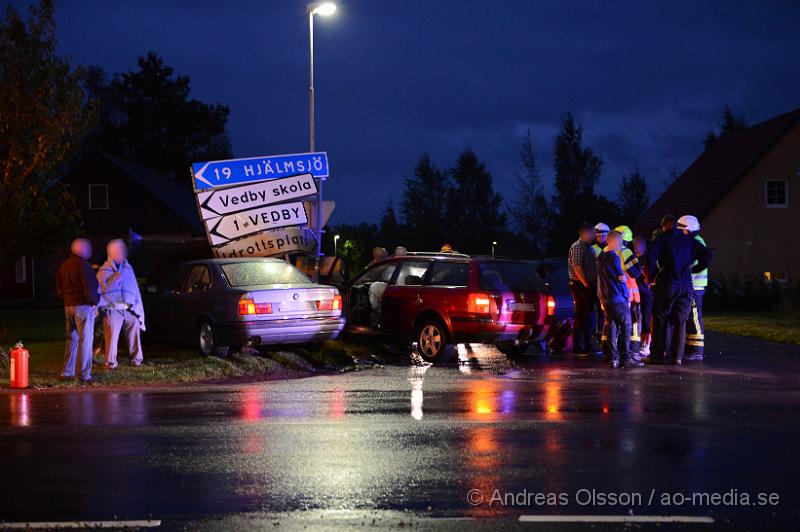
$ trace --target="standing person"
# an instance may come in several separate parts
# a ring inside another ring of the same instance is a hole
[[[593,332],[591,328],[591,314],[595,306],[597,297],[597,267],[596,258],[591,246],[595,239],[595,228],[589,224],[583,223],[579,228],[579,239],[570,246],[568,257],[568,271],[570,291],[574,301],[575,317],[573,333],[573,352],[577,354],[585,354],[593,350]]]
[[[59,266],[56,280],[57,292],[64,304],[66,325],[66,339],[64,363],[60,378],[73,379],[76,375],[76,364],[80,359],[80,379],[86,383],[92,382],[92,353],[96,308],[99,298],[97,280],[88,260],[92,255],[92,245],[85,237],[73,241],[71,245],[71,256]]]
[[[708,283],[708,269],[692,274],[693,296],[691,314],[687,323],[686,338],[685,360],[692,361],[702,361],[704,357],[704,345],[703,300],[704,293]],[[700,224],[698,219],[691,215],[685,215],[678,219],[678,227],[683,233],[693,237],[703,245],[707,247],[705,240],[700,235]]]
[[[607,237],[610,231],[610,227],[606,224],[602,222],[598,222],[594,227],[595,231],[595,240],[592,246],[592,249],[598,258],[606,246],[607,241]]]
[[[636,280],[639,290],[640,300],[641,330],[641,342],[639,352],[642,357],[648,357],[650,352],[653,300],[653,294],[646,273],[642,272]],[[647,240],[641,236],[636,236],[633,242],[633,249],[639,262],[643,265],[646,260],[647,244]]]
[[[633,352],[638,352],[641,346],[641,316],[639,287],[636,279],[641,275],[643,266],[639,264],[639,261],[632,249],[633,235],[631,229],[625,225],[621,225],[613,229],[622,236],[622,244],[617,253],[620,258],[622,263],[622,267],[626,274],[626,280],[630,296],[630,302],[632,326],[631,342],[636,345],[632,347]]]
[[[606,246],[607,238],[611,228],[606,224],[602,222],[598,222],[594,227],[595,231],[595,240],[592,246],[592,250],[597,258],[598,258]],[[600,304],[596,301],[596,313],[594,330],[596,338],[600,340],[601,343],[605,341],[602,334],[604,330],[604,316],[602,308]]]
[[[640,367],[644,365],[639,358],[633,355],[630,350],[631,323],[630,296],[627,280],[629,276],[623,269],[619,252],[622,247],[622,236],[616,230],[608,234],[607,246],[598,258],[597,285],[598,297],[605,312],[604,336],[606,340],[604,348],[609,355],[611,368],[626,367]]]
[[[116,369],[119,335],[123,332],[129,353],[131,366],[140,367],[143,360],[140,334],[145,328],[143,303],[135,274],[127,259],[127,247],[122,239],[114,239],[107,244],[107,259],[97,272],[97,279],[100,289],[100,308],[104,311],[103,324],[105,364],[106,369]]]
[[[385,248],[376,246],[372,248],[372,260],[368,266],[375,264],[384,260],[388,257],[388,253]]]
[[[707,268],[712,258],[711,252],[702,244],[690,236],[676,229],[675,216],[669,215],[663,218],[661,223],[663,232],[653,243],[647,254],[647,262],[648,275],[655,279],[656,285],[653,310],[654,318],[652,356],[654,360],[664,360],[667,355],[673,364],[682,364],[685,346],[685,338],[686,322],[691,311],[692,291],[692,273],[699,273]],[[669,341],[669,353],[665,352]],[[669,329],[669,340],[666,338]]]

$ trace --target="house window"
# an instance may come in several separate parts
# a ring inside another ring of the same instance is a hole
[[[788,181],[784,179],[778,180],[767,180],[765,183],[765,198],[766,208],[784,208],[788,207]]]
[[[788,277],[786,271],[768,271],[764,272],[764,282],[770,283],[774,282],[783,283],[788,283]]]
[[[28,274],[27,266],[27,262],[26,257],[21,257],[15,261],[15,279],[17,284],[23,284],[27,283],[28,279],[27,272]]]
[[[89,184],[89,210],[106,210],[109,208],[108,193],[108,184]]]

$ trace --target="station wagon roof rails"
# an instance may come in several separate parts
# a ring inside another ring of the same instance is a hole
[[[468,259],[471,258],[470,255],[458,253],[453,253],[431,252],[407,252],[406,255],[411,256],[418,256],[441,257],[449,257],[464,258]]]

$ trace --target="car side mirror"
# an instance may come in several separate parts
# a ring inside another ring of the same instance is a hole
[[[414,275],[410,275],[406,277],[404,281],[404,285],[409,286],[418,286],[422,284],[422,278],[419,276]]]
[[[146,292],[150,294],[154,294],[157,293],[158,289],[156,285],[150,284],[146,286]]]

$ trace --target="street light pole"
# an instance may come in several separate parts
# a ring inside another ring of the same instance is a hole
[[[315,150],[315,105],[314,82],[314,14],[325,16],[331,15],[336,9],[336,5],[329,2],[313,3],[307,5],[309,30],[309,147],[312,154]],[[322,246],[322,241],[323,229],[322,224],[323,216],[322,212],[323,190],[323,179],[319,178],[318,183],[316,222],[317,236],[317,254],[315,268],[315,274],[318,281],[319,279],[321,257],[323,253]]]

